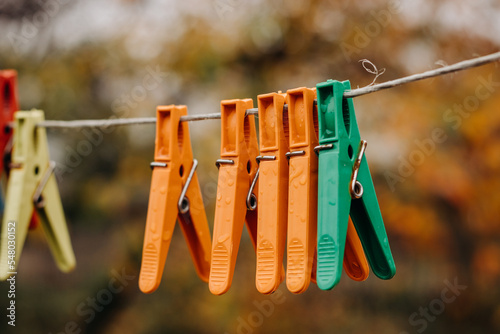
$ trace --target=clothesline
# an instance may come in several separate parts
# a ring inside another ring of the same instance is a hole
[[[368,94],[402,85],[408,83],[430,78],[447,74],[471,68],[480,66],[500,60],[500,51],[492,54],[459,62],[455,64],[393,80],[378,84],[368,86],[351,90],[344,93],[344,97],[348,98],[352,98]],[[36,125],[40,127],[51,128],[70,128],[93,127],[104,127],[125,125],[144,124],[156,123],[156,117],[146,117],[144,118],[130,118],[95,120],[74,120],[70,121],[52,120],[46,120]],[[181,121],[196,121],[216,119],[221,119],[221,113],[210,113],[208,114],[181,116]],[[247,109],[247,114],[258,114],[258,108]]]

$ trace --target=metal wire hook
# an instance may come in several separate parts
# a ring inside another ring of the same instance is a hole
[[[181,192],[179,200],[177,205],[178,209],[181,214],[184,214],[188,212],[190,208],[190,204],[188,198],[185,197],[186,195],[187,190],[190,184],[195,172],[198,165],[198,161],[195,159],[193,159],[193,164],[190,171],[185,184]]]
[[[353,166],[353,170],[351,179],[350,184],[350,189],[351,197],[354,199],[358,199],[362,197],[363,193],[363,187],[362,185],[357,179],[358,174],[362,159],[364,155],[365,149],[366,151],[367,141],[365,140],[361,140],[358,151],[358,154]]]
[[[246,201],[247,209],[252,211],[256,209],[257,207],[257,200],[256,196],[253,192],[254,189],[259,176],[260,168],[261,167],[259,167],[252,181],[251,185],[247,194]],[[256,160],[259,165],[261,160],[276,160],[276,156],[257,156]]]

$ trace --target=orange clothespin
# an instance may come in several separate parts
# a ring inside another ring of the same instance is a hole
[[[284,275],[283,266],[283,258],[286,241],[288,206],[288,163],[286,155],[288,151],[288,115],[284,110],[286,94],[274,93],[258,95],[260,150],[261,155],[257,157],[259,164],[258,228],[256,257],[257,261],[256,274],[256,285],[259,292],[266,294],[274,292],[279,286]]]
[[[310,285],[314,255],[316,249],[317,217],[317,158],[314,149],[318,142],[315,128],[317,123],[317,111],[314,105],[315,94],[314,90],[303,87],[287,91],[290,152],[285,154],[289,159],[288,229],[287,252],[287,264],[286,283],[289,290],[294,293],[303,293]]]
[[[364,252],[363,247],[356,230],[350,217],[349,216],[346,241],[344,253],[343,267],[346,273],[352,280],[359,281],[363,281],[367,279],[369,275],[369,268],[367,260]]]
[[[322,271],[316,272],[317,254],[316,250],[317,230],[317,206],[318,184],[318,167],[318,159],[313,149],[318,145],[318,122],[317,107],[314,100],[316,96],[316,89],[298,88],[287,91],[289,126],[290,152],[285,155],[289,158],[290,171],[289,176],[288,229],[287,260],[287,288],[294,293],[302,293],[307,289],[311,280],[316,284],[316,276],[321,277]],[[353,280],[361,281],[367,278],[369,270],[362,246],[352,223],[349,219],[345,254],[343,265],[346,272]]]
[[[0,113],[0,152],[3,152],[3,156],[0,160],[0,171],[8,180],[12,155],[12,149],[13,145],[12,138],[12,125],[14,121],[14,114],[19,110],[17,84],[17,72],[14,70],[0,70],[0,105],[2,109]],[[29,229],[35,229],[38,225],[38,219],[33,211],[30,222]]]
[[[186,239],[198,275],[204,281],[208,281],[210,266],[211,239],[200,188],[196,172],[197,162],[193,157],[189,133],[188,123],[180,121],[181,116],[187,115],[187,107],[170,105],[157,107],[157,128],[155,146],[155,160],[151,165],[153,171],[143,250],[142,263],[139,280],[139,288],[145,293],[150,293],[156,290],[160,283],[171,239],[177,218],[179,219],[181,229]]]
[[[257,194],[256,182],[258,147],[255,123],[253,114],[246,116],[246,110],[253,108],[253,102],[250,98],[242,100],[225,100],[221,102],[221,157],[216,163],[219,169],[218,186],[214,222],[212,259],[209,283],[209,288],[212,293],[219,295],[227,292],[231,285],[244,222],[246,221],[252,242],[255,248],[257,228],[257,210],[251,210],[255,207],[256,195],[249,192],[252,183]]]

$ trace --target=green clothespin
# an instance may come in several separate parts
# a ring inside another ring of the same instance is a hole
[[[319,127],[319,145],[315,149],[319,156],[318,175],[318,245],[317,284],[322,290],[332,289],[339,281],[341,276],[349,215],[351,216],[362,244],[369,263],[375,275],[382,279],[391,279],[395,274],[395,265],[391,252],[367,161],[363,158],[366,142],[361,139],[355,115],[352,99],[343,97],[344,91],[350,90],[350,82],[329,81],[317,84],[317,92]]]
[[[15,271],[23,248],[33,210],[35,208],[48,241],[51,250],[58,266],[64,273],[73,269],[76,261],[71,244],[56,180],[53,174],[55,164],[49,161],[49,154],[45,128],[36,125],[44,120],[44,112],[39,110],[31,111],[20,111],[15,114],[14,143],[10,175],[8,179],[2,228],[0,256],[0,280],[5,280]]]

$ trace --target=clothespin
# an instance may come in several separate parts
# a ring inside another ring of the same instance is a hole
[[[287,248],[287,264],[286,283],[289,290],[294,293],[303,293],[310,285],[314,255],[316,249],[317,213],[317,157],[313,150],[318,142],[315,127],[317,120],[316,110],[314,106],[315,90],[302,87],[287,91],[289,126],[289,151],[286,155],[289,159],[289,182]]]
[[[349,218],[343,263],[343,267],[346,273],[352,280],[359,281],[363,281],[367,279],[369,275],[369,266],[363,250],[361,242],[351,219]],[[317,258],[318,254],[316,251],[313,266],[312,281],[317,284]],[[315,126],[316,135],[319,137],[319,128],[317,120]],[[318,177],[318,184],[320,184],[324,181],[323,178]],[[315,100],[315,113],[313,114],[317,115],[317,105]],[[316,98],[317,93],[316,86],[313,89]],[[317,151],[315,147],[316,156],[317,155]],[[321,276],[324,272],[320,272]]]
[[[5,207],[2,228],[0,272],[0,279],[5,280],[16,268],[25,240],[31,215],[35,208],[45,233],[49,245],[58,266],[64,273],[73,269],[75,265],[75,257],[73,252],[55,176],[53,174],[55,164],[49,161],[49,154],[45,128],[36,125],[44,120],[44,112],[39,110],[31,111],[20,111],[15,114],[14,141],[10,175],[8,180]],[[15,244],[15,255],[11,252]]]
[[[144,241],[141,270],[139,280],[139,288],[145,293],[152,293],[157,289],[160,283],[176,221],[178,219],[183,233],[188,245],[198,275],[204,281],[208,281],[210,265],[211,238],[200,188],[196,172],[197,160],[193,159],[193,154],[190,139],[188,123],[180,121],[181,116],[187,115],[187,107],[170,105],[157,107],[157,117],[155,151],[155,161],[150,165],[153,170]]]
[[[258,104],[260,147],[260,154],[257,158],[259,165],[258,227],[256,259],[257,257],[256,280],[256,285],[259,292],[266,294],[274,292],[279,286],[284,275],[283,266],[283,258],[286,240],[288,209],[288,163],[286,155],[288,151],[288,113],[284,112],[286,94],[272,93],[258,96]]]
[[[216,163],[219,169],[213,236],[212,260],[210,273],[209,288],[212,293],[219,295],[227,292],[231,285],[244,222],[246,221],[252,243],[255,248],[257,236],[257,210],[253,210],[257,200],[258,186],[256,182],[258,147],[254,115],[246,115],[246,110],[253,108],[253,102],[250,98],[241,100],[222,100],[221,105],[221,157]],[[253,185],[253,192],[249,191]]]
[[[0,160],[0,170],[4,170],[8,173],[8,165],[10,162],[10,158],[12,146],[12,125],[14,118],[14,114],[19,108],[17,94],[17,72],[13,70],[0,70],[0,104],[2,111],[0,114],[0,148],[1,152],[4,152],[3,159]],[[8,159],[8,161],[4,160]]]
[[[0,152],[3,152],[3,156],[0,162],[0,171],[5,177],[4,181],[8,179],[8,175],[10,171],[9,167],[11,162],[12,150],[13,143],[12,138],[12,129],[15,112],[19,110],[17,84],[17,72],[14,70],[0,70],[0,105],[3,109],[0,115]],[[29,228],[34,230],[38,225],[38,220],[34,212],[31,218]]]
[[[353,107],[352,99],[343,97],[344,91],[350,89],[349,81],[341,82],[330,80],[317,85],[319,120],[319,145],[315,148],[319,156],[319,178],[323,180],[319,184],[318,223],[318,286],[322,289],[331,289],[339,282],[341,274],[340,262],[343,258],[349,215],[351,216],[371,267],[375,275],[383,279],[389,279],[395,275],[395,267],[372,180],[366,159],[363,159],[366,142],[361,139]]]

